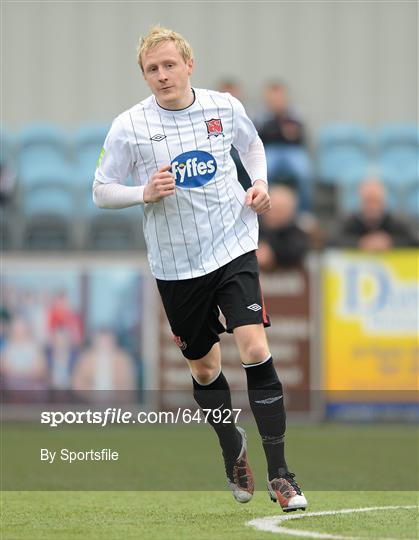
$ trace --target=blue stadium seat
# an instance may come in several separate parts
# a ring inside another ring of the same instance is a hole
[[[324,183],[333,184],[341,184],[357,182],[365,176],[369,165],[370,157],[370,145],[369,138],[365,129],[361,126],[349,124],[332,124],[321,129],[319,133],[317,146],[319,179]]]
[[[110,127],[108,124],[89,124],[81,127],[76,132],[74,136],[74,146],[77,171],[77,184],[82,187],[87,183],[91,185],[99,156],[105,139]]]
[[[58,216],[64,219],[69,220],[75,216],[75,207],[73,194],[66,187],[58,186],[37,186],[29,189],[25,194],[23,202],[23,209],[26,217],[41,216]]]
[[[74,134],[74,151],[76,163],[77,177],[76,183],[77,185],[80,204],[79,209],[88,220],[93,220],[97,217],[103,220],[118,220],[118,222],[128,221],[132,219],[140,220],[142,215],[142,209],[138,206],[120,210],[121,211],[111,211],[98,208],[93,203],[91,190],[98,159],[107,134],[110,128],[110,124],[87,124],[80,127]],[[134,185],[131,176],[126,181],[127,185]]]
[[[71,190],[66,187],[58,184],[54,186],[49,186],[41,185],[28,188],[24,193],[22,204],[25,218],[25,246],[38,249],[60,249],[72,246],[72,225],[75,215],[75,206],[74,195]]]
[[[3,249],[20,248],[21,233],[20,218],[20,204],[19,191],[17,187],[16,158],[16,137],[2,126],[0,133],[0,166],[1,170],[0,201],[0,223],[1,221],[0,245]]]
[[[63,132],[53,125],[49,124],[34,124],[24,128],[20,134],[19,141],[18,168],[18,172],[22,185],[25,189],[38,184],[50,184],[54,185],[57,181],[71,183],[72,176],[68,156],[69,149],[66,136]]]
[[[407,191],[407,200],[404,209],[408,214],[414,217],[419,217],[419,185],[417,182],[411,186]]]
[[[142,219],[143,215],[141,207],[137,206],[128,212],[128,209],[118,210],[99,210],[93,211],[88,222],[86,234],[86,239],[87,243],[91,249],[97,249],[126,250],[144,247],[144,240],[142,236]]]
[[[144,247],[144,239],[142,233],[143,205],[137,205],[127,208],[115,210],[116,209],[101,209],[96,207],[93,202],[90,188],[86,198],[84,198],[85,206],[86,232],[86,240],[91,249],[131,249],[135,248],[140,249]],[[132,180],[130,177],[126,183],[132,186]]]
[[[1,127],[0,134],[0,165],[2,166],[6,163],[10,163],[14,158],[15,140],[13,136],[5,129]]]
[[[84,223],[84,240],[93,248],[100,248],[109,245],[119,245],[123,248],[129,248],[133,242],[131,235],[133,221],[137,219],[137,223],[141,223],[142,210],[138,207],[119,210],[110,210],[97,208],[94,204],[92,198],[92,185],[98,159],[110,126],[106,125],[90,124],[81,127],[75,134],[74,139],[75,154],[77,171],[77,187],[80,204],[78,208]],[[131,178],[126,183],[132,184]]]
[[[86,124],[79,127],[75,133],[74,137],[75,143],[77,147],[83,147],[93,145],[102,147],[107,134],[109,130],[111,125],[108,123],[100,124]]]
[[[419,127],[415,124],[387,124],[389,125],[382,126],[378,134],[378,137],[380,146],[388,146],[397,143],[419,145]]]
[[[419,176],[419,130],[417,125],[389,125],[382,127],[378,134],[378,159],[383,178],[389,183],[396,184],[407,184],[418,180]]]

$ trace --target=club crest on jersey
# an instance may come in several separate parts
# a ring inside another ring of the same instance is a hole
[[[178,156],[171,162],[172,168],[172,173],[174,174],[176,186],[187,189],[200,187],[206,184],[215,176],[217,169],[217,163],[213,155],[204,151],[194,150],[182,154]]]
[[[220,119],[209,119],[211,120],[205,121],[207,129],[209,139],[212,136],[217,137],[220,135],[224,136],[222,123]]]

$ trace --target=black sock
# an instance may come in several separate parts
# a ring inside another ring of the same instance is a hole
[[[269,478],[270,480],[278,476],[278,469],[283,468],[287,469],[284,453],[284,440],[286,425],[286,418],[284,404],[282,384],[279,380],[273,364],[272,356],[267,360],[259,364],[244,365],[247,377],[249,400],[261,438],[267,461]]]
[[[224,374],[221,371],[219,375],[213,382],[207,385],[200,385],[193,377],[193,394],[196,401],[202,409],[219,409],[222,411],[221,416],[209,414],[206,421],[212,426],[217,434],[221,448],[225,457],[231,459],[237,458],[240,452],[242,443],[241,436],[237,430],[234,421],[234,416],[232,412],[230,416],[224,411],[232,409],[231,398],[229,386]],[[227,423],[223,423],[224,418],[231,421]]]

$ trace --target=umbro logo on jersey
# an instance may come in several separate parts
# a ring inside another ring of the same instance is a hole
[[[217,164],[213,155],[204,151],[195,150],[193,151],[186,152],[176,157],[172,162],[172,172],[175,177],[176,186],[187,189],[200,187],[206,184],[215,176],[217,169]]]
[[[166,138],[166,135],[158,134],[154,135],[154,136],[150,138],[150,140],[159,142],[160,141]]]
[[[256,303],[252,304],[248,306],[247,305],[247,309],[251,310],[256,312],[262,309],[262,307]]]
[[[218,137],[220,135],[224,136],[222,123],[220,119],[210,119],[212,120],[205,121],[207,129],[209,139],[212,136]]]

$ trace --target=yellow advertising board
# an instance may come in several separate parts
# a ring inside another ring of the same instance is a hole
[[[368,254],[352,251],[330,251],[325,254],[323,269],[323,360],[324,388],[328,391],[337,391],[334,400],[343,399],[342,391],[352,392],[352,400],[362,399],[362,391],[388,391],[387,399],[399,401],[412,400],[419,388],[419,340],[418,336],[419,306],[419,250],[399,250],[378,254]]]

